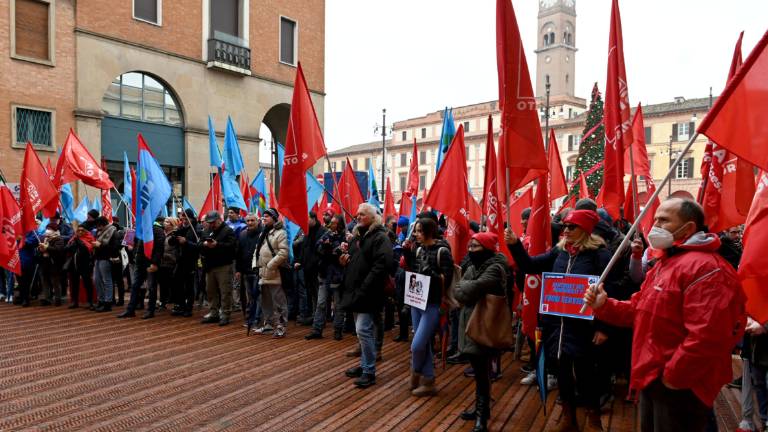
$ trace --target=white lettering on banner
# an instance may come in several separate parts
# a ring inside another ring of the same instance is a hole
[[[518,105],[516,107],[518,111],[525,111],[534,110],[536,106],[536,104],[535,100],[519,100],[516,105]]]
[[[28,199],[31,204],[31,209],[32,207],[33,212],[37,212],[42,206],[41,200],[40,200],[37,188],[31,181],[27,180],[28,184],[26,186],[27,193],[28,195]]]

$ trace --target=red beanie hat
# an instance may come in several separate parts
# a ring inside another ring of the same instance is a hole
[[[482,247],[488,250],[494,251],[498,251],[498,237],[495,233],[489,232],[481,232],[473,235],[472,238],[480,243]]]
[[[595,226],[600,220],[598,213],[592,210],[572,210],[562,222],[566,224],[573,224],[578,226],[588,234],[591,234]]]

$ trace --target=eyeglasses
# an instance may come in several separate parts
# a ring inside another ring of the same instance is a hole
[[[568,230],[572,231],[577,228],[578,228],[578,225],[572,224],[564,224],[563,227],[563,231]]]

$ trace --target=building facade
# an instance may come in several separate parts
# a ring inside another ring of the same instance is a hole
[[[31,61],[11,54],[0,61],[5,76],[28,83],[3,82],[19,91],[2,93],[0,131],[11,137],[11,146],[2,146],[4,160],[14,167],[20,166],[23,150],[17,148],[27,137],[13,129],[22,124],[9,110],[16,106],[38,107],[53,112],[49,126],[38,122],[32,136],[47,127],[55,131],[47,142],[52,158],[63,143],[68,128],[73,128],[95,158],[104,160],[113,179],[121,181],[124,150],[132,163],[136,161],[136,133],[143,134],[173,184],[175,194],[188,196],[193,205],[200,206],[207,192],[212,170],[208,165],[208,116],[213,119],[220,146],[228,117],[232,118],[248,173],[257,172],[261,125],[267,125],[274,139],[284,142],[297,63],[301,61],[321,126],[324,112],[324,1],[274,0],[255,1],[247,0],[138,0],[115,2],[92,0],[9,0],[0,4],[0,21],[8,16],[23,24],[22,32],[31,33],[27,39],[41,44],[42,36],[56,30],[55,46],[51,37],[49,59]],[[42,20],[41,4],[51,10],[47,23]],[[18,179],[18,170],[8,169],[8,179]],[[11,22],[2,28],[14,29]]]
[[[546,138],[549,127],[554,130],[563,168],[567,178],[572,180],[586,118],[587,103],[585,99],[575,96],[576,13],[574,0],[540,0],[537,21],[536,78],[536,93],[542,131]],[[678,155],[711,105],[711,98],[686,99],[679,96],[670,102],[643,106],[645,122],[645,140],[653,177],[657,183],[666,175],[672,159]],[[390,179],[396,200],[406,188],[414,141],[418,147],[419,159],[420,189],[430,189],[436,174],[436,153],[442,129],[443,109],[419,117],[394,122],[391,140],[386,143],[385,176]],[[497,100],[453,108],[455,123],[464,125],[469,187],[476,199],[481,199],[485,172],[485,148],[488,130],[488,116],[492,116],[494,141],[498,150],[500,113]],[[689,197],[696,195],[701,178],[699,170],[706,140],[701,136],[685,156],[683,162],[677,169],[670,186],[662,190],[661,197],[671,194]],[[347,147],[330,153],[331,163],[340,168],[347,157],[360,170],[367,170],[368,163],[374,163],[377,180],[381,178],[382,147],[380,141]],[[638,201],[642,204],[647,199],[642,181]]]

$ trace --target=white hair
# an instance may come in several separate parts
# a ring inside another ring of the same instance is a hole
[[[358,208],[358,213],[363,209],[366,213],[374,218],[374,223],[382,224],[381,214],[380,216],[376,207],[369,203],[362,203]]]

